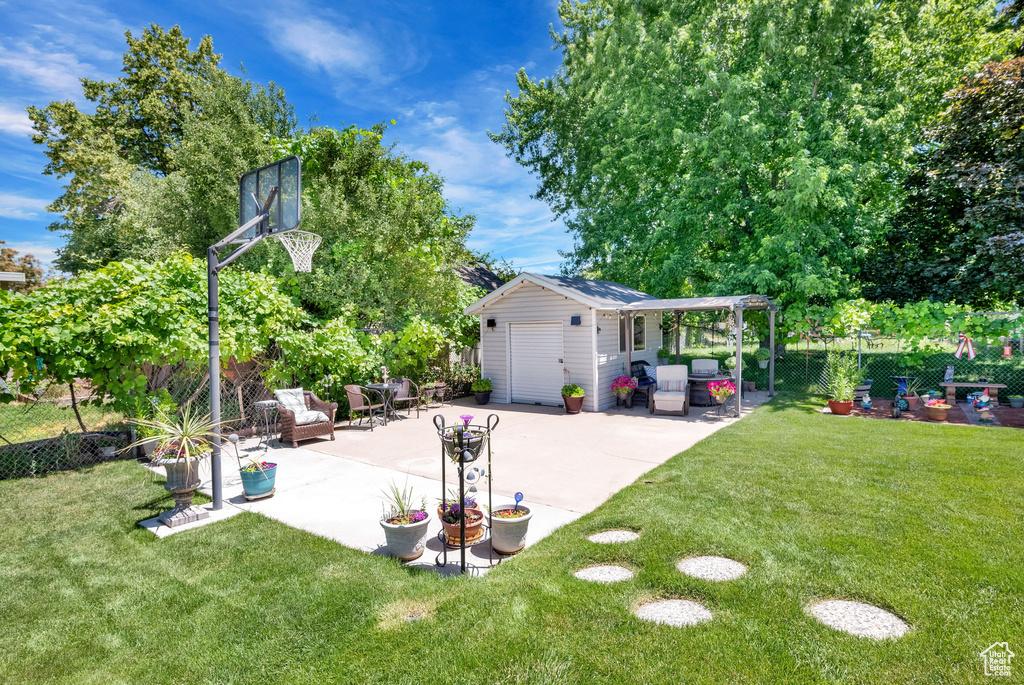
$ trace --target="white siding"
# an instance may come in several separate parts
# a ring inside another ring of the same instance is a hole
[[[509,322],[562,322],[563,342],[563,373],[557,384],[577,383],[591,397],[595,391],[593,372],[593,334],[591,310],[578,302],[531,283],[526,283],[521,287],[498,298],[484,307],[481,316],[482,375],[493,382],[492,402],[505,403],[510,402],[509,369]],[[486,328],[486,321],[489,317],[497,320],[495,328]],[[580,316],[581,325],[571,326],[571,316]],[[606,336],[604,327],[598,340]],[[584,406],[590,408],[589,400]]]
[[[614,406],[615,398],[611,390],[611,384],[615,377],[629,374],[626,365],[626,354],[619,351],[619,314],[614,311],[599,311],[597,313],[598,327],[602,330],[597,336],[598,358],[597,356],[598,374],[597,382],[598,390],[598,409],[602,410]],[[661,346],[662,339],[661,328],[661,312],[649,312],[644,314],[646,318],[645,333],[645,350],[633,350],[630,357],[633,361],[641,359],[657,366],[657,353]],[[632,336],[627,334],[627,344],[631,344]]]

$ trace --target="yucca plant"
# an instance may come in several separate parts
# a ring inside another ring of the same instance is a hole
[[[215,435],[214,428],[223,423],[212,422],[209,414],[202,415],[192,409],[190,405],[186,405],[175,418],[160,410],[156,419],[131,419],[133,424],[144,428],[147,436],[128,446],[126,450],[154,440],[159,441],[158,449],[154,453],[154,458],[167,458],[186,459],[201,456],[211,451],[211,441]]]

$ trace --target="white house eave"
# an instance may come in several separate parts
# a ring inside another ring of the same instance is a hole
[[[463,314],[470,315],[481,314],[485,308],[507,294],[514,291],[529,282],[554,292],[593,309],[612,310],[616,307],[606,302],[583,296],[578,293],[565,288],[556,282],[550,280],[538,274],[524,273],[465,308]]]

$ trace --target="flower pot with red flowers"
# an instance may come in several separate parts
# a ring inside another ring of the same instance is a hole
[[[579,385],[573,384],[569,384],[562,387],[561,392],[565,409],[567,414],[580,414],[583,402],[585,398],[585,392]]]
[[[929,421],[942,422],[946,422],[948,412],[953,406],[940,399],[928,399],[925,406],[926,417]]]
[[[513,554],[525,548],[529,522],[532,517],[531,509],[518,503],[513,506],[505,506],[497,508],[492,511],[491,522],[492,527],[491,534],[493,549],[502,554]]]
[[[484,534],[484,512],[478,506],[476,500],[467,496],[460,505],[458,494],[454,493],[440,502],[438,509],[438,516],[442,523],[447,544],[451,546],[458,546],[462,544],[462,534],[461,523],[464,516],[465,519],[465,541],[467,545],[472,544],[482,539]]]
[[[624,376],[619,376],[612,381],[611,388],[618,401],[628,407],[632,407],[632,396],[638,384],[638,379],[634,377]]]
[[[394,481],[384,493],[386,502],[388,506],[380,522],[385,534],[386,543],[389,555],[396,557],[404,561],[411,561],[421,557],[425,548],[429,522],[429,515],[426,509],[426,501],[423,497],[417,505],[411,488],[407,485],[401,488]]]

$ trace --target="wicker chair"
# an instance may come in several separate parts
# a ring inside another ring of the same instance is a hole
[[[395,382],[401,383],[401,387],[396,391],[391,399],[392,404],[396,410],[403,404],[407,410],[407,414],[411,416],[411,410],[415,407],[418,419],[422,401],[419,386],[408,378],[395,378]]]
[[[303,394],[307,410],[314,411],[320,411],[328,417],[327,421],[298,425],[294,412],[286,408],[279,401],[277,406],[279,419],[280,437],[279,441],[283,444],[290,443],[292,448],[298,448],[298,440],[304,440],[325,435],[329,436],[331,440],[335,440],[334,432],[335,428],[335,417],[338,405],[322,401],[309,391],[304,391]]]
[[[650,394],[655,384],[655,380],[648,376],[646,369],[648,363],[643,360],[633,360],[630,366],[630,376],[637,378],[638,383],[633,396],[634,403],[642,396],[646,407],[650,407]]]
[[[657,411],[668,412],[680,412],[684,415],[689,415],[690,399],[690,386],[688,382],[688,365],[666,365],[658,368],[658,378],[656,383],[653,387],[649,409],[651,415]]]
[[[372,389],[357,385],[344,385],[350,407],[349,425],[352,426],[352,419],[359,413],[365,416],[360,416],[357,425],[361,425],[363,419],[368,417],[370,430],[373,431],[375,412],[379,410],[384,411],[385,405],[382,394]],[[380,401],[374,402],[367,393],[371,393]]]

